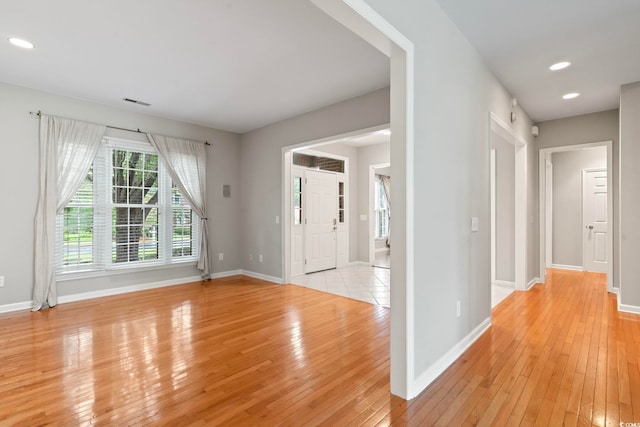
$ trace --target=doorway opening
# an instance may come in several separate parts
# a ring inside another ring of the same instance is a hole
[[[283,162],[285,179],[284,192],[284,227],[289,239],[285,241],[285,253],[289,254],[288,282],[388,307],[390,303],[390,264],[384,272],[373,268],[369,252],[374,249],[369,232],[377,227],[384,232],[385,240],[389,233],[388,208],[378,216],[387,222],[379,224],[377,216],[368,210],[374,205],[374,193],[360,190],[372,186],[370,176],[371,166],[385,165],[386,169],[380,171],[390,175],[390,133],[387,124],[337,137],[286,148],[283,152]]]
[[[541,149],[539,156],[540,239],[540,277],[544,280],[547,268],[553,268],[606,273],[607,277],[607,287],[609,292],[613,292],[613,214],[612,141]]]
[[[527,223],[526,162],[526,142],[522,137],[514,133],[510,126],[499,119],[494,113],[490,114],[490,177],[491,269],[491,278],[492,308],[515,290],[526,290],[529,286],[526,280],[526,227]]]

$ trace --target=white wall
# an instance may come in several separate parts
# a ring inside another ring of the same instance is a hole
[[[414,110],[415,114],[414,135],[413,180],[417,189],[413,195],[415,226],[413,233],[416,244],[414,258],[406,261],[414,265],[413,336],[413,353],[406,357],[414,361],[412,381],[417,382],[418,387],[424,386],[421,379],[430,372],[441,358],[490,317],[489,150],[489,113],[493,110],[502,121],[509,123],[510,95],[488,69],[475,50],[433,0],[407,0],[392,2],[385,0],[366,0],[369,5],[414,44],[415,66]],[[530,141],[531,122],[523,111],[517,108],[516,132]],[[530,227],[527,252],[535,262],[533,231]],[[473,215],[478,217],[480,227],[478,233],[470,233],[470,219]],[[533,219],[536,214],[533,199],[528,197],[528,213]],[[456,301],[462,302],[462,317],[456,317]],[[528,167],[529,183],[534,171]]]
[[[620,119],[620,237],[619,243],[620,255],[620,304],[627,306],[625,309],[640,313],[640,264],[639,260],[640,248],[640,228],[637,221],[640,217],[640,175],[638,171],[640,160],[640,82],[621,86]]]
[[[550,156],[553,164],[553,189],[552,194],[553,200],[552,260],[553,264],[565,266],[583,267],[583,242],[582,201],[583,197],[582,182],[583,178],[582,173],[583,169],[607,168],[606,147],[599,147],[582,150],[554,153]]]
[[[239,232],[237,214],[239,210],[239,136],[230,133],[87,102],[0,83],[0,157],[2,164],[0,171],[0,182],[2,186],[2,208],[0,212],[0,275],[5,275],[5,286],[0,289],[0,305],[27,302],[31,300],[33,281],[33,258],[34,246],[33,223],[38,192],[39,170],[38,135],[39,121],[28,112],[41,110],[45,113],[122,127],[199,140],[207,140],[212,144],[208,149],[208,184],[207,193],[210,212],[211,250],[213,255],[224,251],[225,261],[219,262],[217,256],[212,256],[211,265],[214,272],[233,270],[240,268],[239,251],[236,241]],[[152,270],[141,273],[121,274],[96,278],[59,282],[59,296],[196,276],[200,273],[192,266],[176,268]],[[232,184],[232,199],[222,199],[222,184]],[[141,137],[133,133],[109,130],[108,134],[125,138]]]
[[[283,250],[281,225],[276,224],[274,219],[276,215],[282,216],[282,147],[308,142],[389,123],[389,89],[386,88],[321,109],[279,122],[245,134],[241,138],[241,166],[242,210],[239,217],[242,225],[241,245],[244,251],[242,255],[242,269],[276,278],[282,278],[282,256]],[[260,264],[258,254],[263,254],[265,260]],[[253,259],[249,260],[249,254],[253,254]]]
[[[619,251],[620,247],[619,230],[620,196],[619,183],[620,171],[619,166],[620,162],[619,137],[620,128],[619,121],[619,110],[612,110],[548,121],[539,123],[539,135],[536,139],[535,170],[538,171],[538,149],[550,148],[605,141],[613,141],[613,170],[608,172],[614,177],[613,182],[613,260],[614,264],[613,283],[615,287],[619,287],[619,266],[620,258]],[[538,183],[536,177],[535,190],[536,198],[538,194]],[[539,231],[544,233],[544,227]]]

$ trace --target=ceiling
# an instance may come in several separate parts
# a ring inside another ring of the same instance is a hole
[[[83,0],[31,0],[27,2],[3,2],[0,18],[0,81],[141,112],[241,133],[389,85],[389,59],[305,0],[117,0],[90,2]],[[615,108],[619,107],[619,85],[640,80],[640,0],[541,0],[515,3],[511,0],[436,0],[484,58],[490,68],[535,122]],[[13,35],[35,42],[36,48],[27,52],[4,42]],[[548,70],[549,65],[560,60],[571,60],[572,66],[556,73]],[[123,102],[124,97],[151,103],[150,108]],[[561,100],[562,94],[576,91],[582,96],[569,101]]]
[[[339,24],[308,1],[292,0],[120,0],[98,1],[74,0],[3,1],[0,17],[0,81],[159,116],[241,133],[387,86],[389,82],[389,59]],[[21,37],[35,43],[35,49],[29,51],[18,49],[5,41],[10,37]],[[123,102],[124,97],[150,103],[150,107]]]
[[[530,116],[536,122],[617,108],[619,104],[619,89],[622,84],[640,81],[640,0],[538,0],[534,1],[492,0],[475,1],[465,0],[437,0],[443,9],[485,60],[492,71]],[[572,61],[571,67],[554,73],[548,69],[549,65],[562,60]],[[582,95],[572,100],[563,100],[561,95],[577,91]]]

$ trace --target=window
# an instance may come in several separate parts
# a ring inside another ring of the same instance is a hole
[[[379,181],[375,181],[374,186],[374,190],[375,222],[376,238],[380,239],[388,237],[389,217],[389,208],[383,186]]]
[[[302,177],[298,176],[294,176],[293,181],[293,210],[294,224],[298,225],[302,224]]]
[[[199,245],[199,220],[162,165],[157,154],[149,144],[105,138],[92,167],[77,193],[58,217],[57,258],[57,271],[92,270],[166,264],[197,260]]]
[[[62,252],[60,262],[62,266],[80,266],[94,263],[93,237],[94,223],[94,213],[93,168],[91,168],[79,189],[60,215],[58,215],[58,228],[62,228],[64,244],[62,248]]]
[[[344,223],[345,221],[345,189],[344,182],[340,181],[339,183],[338,181],[338,219],[339,223]]]

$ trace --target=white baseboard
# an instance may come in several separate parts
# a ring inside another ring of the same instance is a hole
[[[541,279],[537,277],[534,277],[534,278],[530,280],[526,286],[526,289],[527,291],[531,289],[534,285],[538,283],[542,283]]]
[[[86,292],[61,296],[57,297],[60,304],[85,300],[90,299],[116,295],[138,291],[184,284],[186,283],[202,281],[201,275],[182,278],[136,285],[113,288],[96,291]]]
[[[30,310],[32,307],[32,301],[26,301],[24,302],[16,303],[0,305],[0,313],[5,313],[18,311],[25,310]]]
[[[278,278],[273,276],[270,276],[259,273],[254,272],[245,270],[241,270],[241,274],[250,277],[275,283],[278,284],[283,284],[283,282],[282,278]]]
[[[349,263],[348,266],[370,266],[372,265],[368,262],[364,261],[355,261]]]
[[[511,289],[515,289],[515,282],[499,280],[496,280],[492,283],[495,285]]]
[[[618,311],[621,312],[636,314],[640,314],[640,307],[622,304],[618,303]]]
[[[96,291],[87,292],[58,296],[58,303],[61,304],[91,299],[128,293],[137,291],[153,289],[202,281],[201,276],[191,276],[163,281],[113,288]],[[259,274],[242,270],[232,270],[234,271],[220,272],[211,274],[212,279],[222,278],[237,275],[244,275],[281,284],[283,280],[273,277]],[[0,305],[0,313],[5,313],[31,309],[32,307],[32,301],[27,301],[18,303]]]
[[[210,278],[213,279],[224,278],[237,275],[241,275],[243,274],[242,270],[238,269],[240,270],[233,270],[224,272],[212,273],[210,274]]]
[[[453,363],[487,330],[491,327],[491,318],[489,317],[480,324],[472,331],[425,371],[411,384],[410,391],[408,398],[409,400],[415,397],[426,388]]]
[[[578,271],[584,271],[584,267],[582,266],[565,265],[561,264],[552,264],[550,268],[567,270]]]

